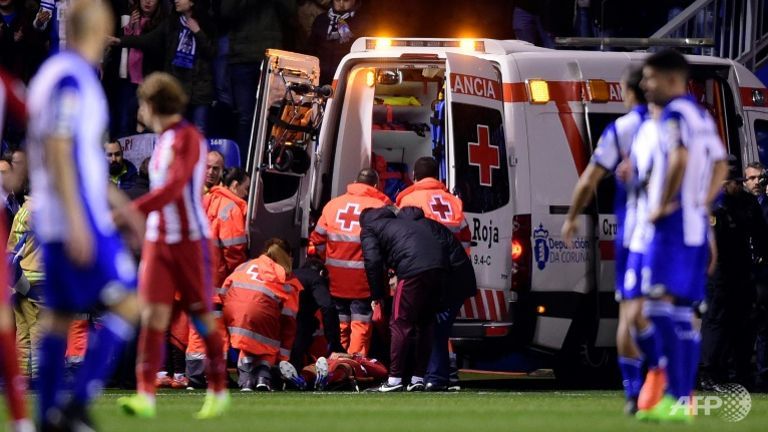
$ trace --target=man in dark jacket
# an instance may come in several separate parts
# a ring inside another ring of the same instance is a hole
[[[434,327],[434,336],[431,355],[425,379],[427,391],[446,391],[449,387],[450,363],[448,347],[450,334],[454,321],[466,299],[475,296],[477,292],[477,284],[473,266],[462,245],[451,231],[439,222],[426,218],[422,210],[416,207],[403,207],[397,215],[398,219],[411,220],[429,227],[435,239],[439,241],[449,266],[443,285],[443,292],[438,306],[437,321]]]
[[[238,119],[236,141],[240,148],[240,155],[247,155],[256,100],[257,85],[259,81],[260,65],[267,49],[291,49],[291,37],[294,32],[293,27],[296,16],[296,0],[221,0],[220,17],[229,23],[229,69],[234,106]]]
[[[298,278],[304,288],[300,294],[299,301],[299,308],[296,318],[296,335],[291,352],[290,362],[300,371],[307,363],[306,358],[307,352],[312,343],[313,335],[317,325],[315,314],[319,309],[321,313],[323,322],[323,331],[328,344],[328,352],[323,355],[329,356],[333,352],[346,352],[340,341],[340,325],[338,315],[330,294],[326,268],[322,261],[310,257],[302,267],[293,271],[293,275]]]
[[[398,219],[390,208],[365,209],[360,215],[361,239],[365,268],[373,300],[380,300],[387,295],[387,268],[394,269],[398,282],[394,297],[390,322],[391,340],[390,353],[391,361],[389,379],[376,390],[382,392],[398,391],[403,389],[402,379],[406,366],[409,339],[415,332],[415,363],[412,369],[411,383],[406,387],[408,391],[424,391],[424,379],[430,355],[434,316],[440,296],[444,272],[447,266],[446,255],[439,240],[435,238],[430,226],[411,220]]]

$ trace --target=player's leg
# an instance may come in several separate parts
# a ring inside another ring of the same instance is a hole
[[[27,418],[24,394],[24,383],[18,367],[12,309],[4,299],[0,299],[0,376],[5,384],[5,396],[12,424],[11,431],[29,431],[35,429]]]
[[[47,424],[62,422],[61,412],[57,405],[57,395],[63,386],[64,374],[64,360],[67,344],[67,337],[72,315],[50,309],[42,311],[40,324],[42,333],[39,349],[39,369],[37,382],[38,404],[38,418],[44,429]]]
[[[625,414],[634,415],[637,409],[637,401],[642,384],[642,370],[643,362],[637,347],[632,337],[633,327],[630,310],[635,300],[625,300],[620,303],[619,308],[619,320],[616,337],[617,345],[618,364],[622,377],[622,383],[625,393],[627,404],[625,407]]]
[[[634,340],[641,353],[647,372],[637,399],[637,405],[638,409],[646,410],[652,408],[663,396],[666,385],[666,374],[664,365],[661,360],[660,340],[656,336],[655,325],[643,314],[644,299],[637,299],[628,303],[626,311],[627,317],[633,324],[634,330]]]

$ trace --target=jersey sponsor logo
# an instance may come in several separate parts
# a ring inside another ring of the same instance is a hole
[[[438,195],[433,195],[431,200],[429,204],[431,209],[432,213],[438,216],[441,221],[451,221],[453,214],[452,208],[449,202],[443,201],[442,196]]]
[[[468,147],[469,165],[478,167],[479,173],[479,182],[481,186],[493,187],[493,178],[492,174],[494,169],[501,169],[500,151],[499,148],[491,143],[489,128],[487,125],[477,125],[477,142],[469,142]]]
[[[336,221],[341,230],[346,231],[353,231],[354,227],[359,225],[359,217],[361,213],[360,205],[357,203],[348,203],[346,207],[337,211],[336,217]]]
[[[501,84],[497,81],[486,78],[456,73],[451,73],[451,89],[454,93],[480,97],[500,101],[502,101],[502,91]]]

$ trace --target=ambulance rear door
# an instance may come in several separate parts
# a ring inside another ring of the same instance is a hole
[[[315,158],[317,128],[321,120],[327,96],[317,87],[319,74],[319,60],[315,57],[285,51],[269,49],[262,67],[246,167],[252,179],[248,202],[248,216],[249,248],[251,256],[258,255],[265,241],[273,237],[281,237],[287,240],[295,250],[301,245],[301,226],[307,216],[302,210],[308,197],[309,185],[309,170]]]
[[[465,216],[472,234],[472,243],[471,259],[474,266],[480,293],[466,303],[460,317],[480,320],[503,321],[508,319],[504,293],[510,283],[511,256],[509,250],[513,227],[512,220],[514,214],[510,190],[510,171],[505,139],[501,72],[493,62],[476,57],[448,52],[446,56],[448,82],[446,86],[446,103],[448,176],[447,183],[450,191],[462,199]]]

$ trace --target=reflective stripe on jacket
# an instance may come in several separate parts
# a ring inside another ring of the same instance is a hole
[[[332,200],[326,205],[316,227],[310,237],[311,242],[315,245],[318,252],[324,259],[329,274],[331,295],[335,297],[353,299],[362,299],[370,297],[370,291],[366,277],[360,239],[360,228],[359,217],[361,212],[368,208],[377,208],[392,204],[390,200],[382,193],[375,188],[361,183],[353,183],[347,186],[347,193]]]

